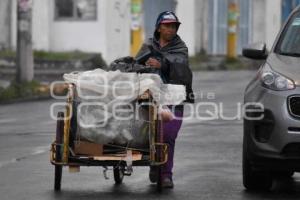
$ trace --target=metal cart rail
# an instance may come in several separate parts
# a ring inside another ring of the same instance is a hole
[[[149,111],[150,126],[149,137],[149,148],[146,152],[144,149],[134,149],[121,146],[117,148],[123,148],[125,152],[122,154],[112,154],[100,156],[85,156],[74,154],[74,145],[75,139],[72,137],[70,132],[72,123],[77,123],[77,120],[71,120],[73,116],[64,118],[64,116],[74,115],[72,111],[74,108],[74,103],[75,85],[71,84],[68,84],[68,88],[67,103],[65,112],[58,112],[57,116],[56,133],[56,140],[51,144],[50,155],[50,162],[55,166],[54,175],[54,190],[61,190],[62,168],[68,166],[70,170],[77,170],[82,166],[92,166],[113,167],[114,180],[116,184],[121,184],[123,180],[124,176],[130,176],[132,172],[132,166],[155,166],[157,169],[157,188],[160,192],[162,188],[162,170],[161,172],[162,165],[166,163],[168,158],[168,148],[167,144],[163,143],[163,136],[161,124],[162,123],[159,119],[158,114],[158,106],[152,97],[149,91],[140,96],[138,100],[150,102]],[[132,156],[131,163],[129,166],[126,159],[129,152]]]

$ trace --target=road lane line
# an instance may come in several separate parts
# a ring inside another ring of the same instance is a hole
[[[17,119],[13,118],[9,118],[11,119],[0,119],[0,124],[3,123],[12,123],[17,121]]]
[[[0,168],[1,168],[10,164],[12,164],[28,158],[32,156],[39,155],[44,153],[48,151],[49,151],[49,147],[48,145],[46,146],[42,146],[34,148],[34,150],[30,154],[20,157],[11,159],[11,160],[4,161],[0,161]]]

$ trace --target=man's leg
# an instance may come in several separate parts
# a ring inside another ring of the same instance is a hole
[[[168,178],[172,179],[172,175],[173,175],[172,171],[173,167],[174,151],[175,147],[175,141],[176,139],[181,126],[182,122],[183,111],[175,111],[175,116],[180,119],[175,119],[169,122],[163,123],[163,128],[164,142],[168,144],[168,159],[167,163],[163,166],[162,171],[163,178],[167,177]]]

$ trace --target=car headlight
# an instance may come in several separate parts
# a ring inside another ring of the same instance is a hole
[[[285,90],[290,90],[295,89],[295,85],[293,81],[285,77],[280,74],[273,71],[270,66],[266,63],[263,68],[261,72],[260,78],[263,86],[269,89],[274,90],[282,91]]]

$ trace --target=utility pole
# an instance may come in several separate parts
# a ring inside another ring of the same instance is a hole
[[[30,81],[33,79],[34,71],[34,67],[32,47],[32,0],[17,0],[17,59],[16,64],[17,62],[17,69],[16,80],[19,84],[20,83],[24,81]]]
[[[227,42],[227,58],[236,58],[237,56],[237,41],[238,23],[239,13],[238,9],[237,0],[229,0],[228,11],[228,23]]]

